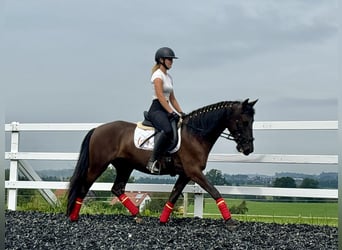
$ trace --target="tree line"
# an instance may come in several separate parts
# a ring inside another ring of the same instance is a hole
[[[215,185],[240,186],[254,186],[252,185],[271,187],[296,188],[338,188],[338,180],[337,173],[324,173],[317,177],[294,178],[289,176],[281,176],[277,177],[271,176],[257,176],[259,175],[252,176],[240,174],[234,175],[223,174],[219,169],[210,169],[205,175],[210,182]],[[174,184],[177,178],[175,177],[166,177],[162,178],[154,177],[142,177],[136,178],[131,176],[128,183],[146,183],[169,184]],[[114,182],[116,175],[116,171],[113,167],[107,169],[97,180],[97,182]],[[70,177],[48,176],[40,177],[45,181],[69,181]],[[9,180],[9,169],[5,169],[5,179]],[[19,175],[19,180],[25,180],[25,176]]]

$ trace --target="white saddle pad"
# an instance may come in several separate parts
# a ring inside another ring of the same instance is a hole
[[[147,138],[154,134],[155,132],[155,130],[150,128],[151,127],[143,127],[138,125],[135,130],[134,133],[134,143],[137,148],[141,149],[148,150],[152,151],[154,146],[154,136],[150,138],[150,139],[146,141]],[[176,147],[169,151],[169,153],[174,153],[178,151],[180,147],[181,142],[180,129],[179,127],[178,132],[178,141]],[[146,142],[142,145],[142,144],[145,140]]]

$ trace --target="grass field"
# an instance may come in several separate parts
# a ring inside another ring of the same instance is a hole
[[[245,221],[256,221],[282,223],[301,223],[323,225],[337,226],[338,222],[338,202],[317,203],[319,202],[312,203],[304,202],[273,202],[251,201],[246,200],[248,212],[242,215],[234,215],[234,218]],[[204,217],[213,218],[220,218],[221,216],[215,203],[211,198],[205,199],[204,212]],[[243,201],[236,199],[225,199],[228,205],[229,206],[238,205]],[[188,207],[188,211],[191,215],[193,211],[193,205]]]

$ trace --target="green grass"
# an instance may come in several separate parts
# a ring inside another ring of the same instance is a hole
[[[317,202],[313,203],[303,202],[280,202],[250,201],[246,200],[248,211],[245,215],[234,215],[234,218],[245,221],[254,221],[278,223],[298,223],[309,224],[324,225],[337,226],[338,222],[338,202]],[[221,216],[219,211],[214,201],[210,198],[205,200],[204,211],[204,217],[211,218],[220,218]],[[225,199],[228,205],[227,206],[238,205],[243,201],[238,199]],[[193,205],[188,208],[188,213],[193,213]]]

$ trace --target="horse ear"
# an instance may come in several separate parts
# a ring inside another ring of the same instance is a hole
[[[242,106],[244,107],[248,104],[249,98],[247,98],[247,99],[243,101]]]
[[[253,107],[258,100],[257,98],[256,100],[249,103],[252,107]]]

